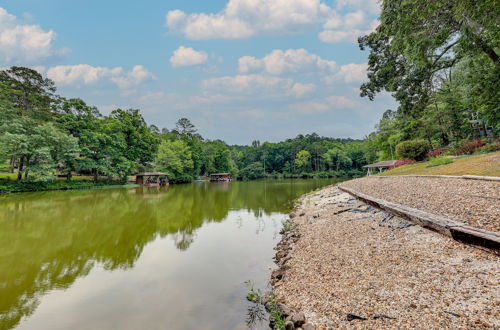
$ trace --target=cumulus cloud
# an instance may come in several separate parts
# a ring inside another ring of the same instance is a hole
[[[140,84],[145,81],[150,80],[155,80],[156,78],[155,76],[141,65],[135,65],[132,70],[128,72],[124,75],[120,75],[112,77],[111,81],[118,85],[118,87],[122,89],[126,89],[131,88]]]
[[[239,73],[246,73],[260,71],[273,75],[279,75],[285,73],[290,73],[321,72],[327,74],[335,71],[336,65],[335,61],[325,60],[318,55],[309,53],[306,49],[289,49],[285,51],[277,49],[260,59],[250,56],[241,57],[238,62],[239,64]]]
[[[108,79],[117,85],[120,89],[127,89],[137,85],[145,81],[146,80],[155,79],[154,75],[153,75],[141,65],[134,66],[134,68],[130,71],[126,73],[122,67],[109,68],[96,66],[97,67],[86,64],[80,64],[78,65],[57,66],[48,69],[47,74],[48,77],[58,84],[67,85],[82,83],[86,85],[94,84],[103,79]]]
[[[351,42],[357,42],[358,37],[366,35],[374,31],[379,24],[379,20],[373,20],[366,24],[365,22],[364,15],[359,15],[352,12],[353,16],[345,15],[346,16],[331,19],[324,24],[325,30],[319,33],[318,36],[320,40],[326,43]]]
[[[169,11],[166,16],[166,24],[171,32],[182,34],[190,39],[239,39],[251,37],[258,34],[286,34],[303,32],[322,23],[324,30],[318,36],[320,40],[328,43],[343,42],[355,42],[359,36],[369,33],[373,30],[376,16],[380,11],[378,0],[338,0],[336,10],[320,0],[228,0],[224,9],[217,13],[186,13],[180,10]],[[345,15],[338,14],[337,10],[348,11]]]
[[[19,64],[26,65],[40,63],[51,58],[66,54],[69,50],[65,49],[57,50],[53,50],[53,42],[56,36],[55,32],[51,30],[47,31],[43,30],[39,25],[29,25],[21,23],[16,16],[8,13],[5,9],[0,7],[0,62],[8,65]]]
[[[330,111],[356,108],[361,106],[361,103],[357,101],[344,96],[329,96],[322,99],[290,105],[289,108],[293,111],[297,113],[305,114],[322,113]]]
[[[208,56],[206,52],[201,51],[197,51],[192,48],[188,47],[181,46],[175,50],[173,54],[170,58],[170,62],[173,67],[177,67],[197,65],[207,62]]]
[[[201,13],[187,14],[179,10],[169,11],[166,16],[166,24],[171,31],[183,34],[190,39],[237,39],[250,37],[259,33],[295,33],[314,26],[332,14],[333,9],[319,0],[251,0],[229,0],[222,12],[209,14]]]
[[[316,89],[316,85],[311,83],[309,84],[295,83],[292,87],[289,92],[290,95],[296,97],[296,98],[300,98],[310,94]]]
[[[356,9],[362,9],[367,11],[372,14],[377,15],[380,13],[381,8],[380,4],[381,0],[336,0],[337,8],[340,9],[349,8]]]
[[[326,77],[322,80],[327,84],[331,84],[336,81],[341,81],[347,83],[356,83],[364,81],[367,79],[367,63],[363,63],[355,64],[357,63],[345,64],[347,65],[340,66],[339,70],[334,74]]]
[[[255,94],[261,92],[265,92],[269,94],[280,92],[278,93],[288,92],[292,86],[293,83],[291,79],[287,79],[276,77],[270,77],[258,74],[252,74],[248,75],[241,75],[213,78],[202,81],[202,87],[203,89],[223,91],[241,94]]]

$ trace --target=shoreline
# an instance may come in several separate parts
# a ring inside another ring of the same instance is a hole
[[[346,328],[396,328],[419,327],[429,328],[450,327],[465,327],[488,328],[500,326],[500,318],[495,311],[500,305],[500,285],[494,281],[500,277],[498,256],[455,241],[448,237],[413,224],[362,202],[339,190],[337,186],[330,186],[318,191],[302,196],[290,216],[294,229],[284,233],[276,248],[276,262],[279,268],[273,272],[271,282],[273,292],[281,303],[294,313],[303,312],[306,320],[317,329]]]

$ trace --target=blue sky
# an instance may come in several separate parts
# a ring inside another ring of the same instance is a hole
[[[376,0],[258,0],[164,1],[130,2],[111,0],[102,1],[32,0],[0,1],[0,67],[19,65],[33,67],[57,82],[59,94],[68,97],[80,97],[106,114],[115,108],[140,108],[148,123],[171,129],[178,118],[186,117],[192,120],[204,137],[212,139],[220,138],[231,144],[247,144],[256,139],[263,141],[277,141],[303,134],[315,132],[325,136],[362,138],[371,131],[384,111],[396,106],[390,95],[382,94],[373,103],[359,97],[359,86],[366,78],[366,54],[360,51],[356,42],[357,36],[368,33],[376,27],[379,8]]]

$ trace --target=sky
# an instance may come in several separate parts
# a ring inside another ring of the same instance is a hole
[[[380,8],[376,0],[162,0],[135,1],[101,0],[0,0],[0,68],[14,65],[31,67],[55,81],[59,95],[69,98],[81,98],[107,115],[114,109],[139,108],[148,123],[163,128],[173,128],[180,117],[189,118],[205,138],[225,140],[228,144],[249,144],[254,140],[276,142],[302,134],[317,133],[324,136],[344,138],[362,138],[371,132],[385,110],[396,108],[396,103],[389,94],[381,94],[373,101],[359,97],[359,87],[366,79],[367,52],[359,51],[356,37],[370,33],[377,25]]]

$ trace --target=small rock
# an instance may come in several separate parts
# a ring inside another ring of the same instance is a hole
[[[294,330],[295,328],[294,323],[292,321],[289,321],[285,322],[285,329],[288,330]]]
[[[306,321],[305,316],[303,312],[299,312],[292,315],[291,320],[294,324],[297,327],[301,327],[305,322]]]
[[[279,260],[285,257],[286,257],[287,253],[286,252],[281,250],[282,251],[278,251],[276,254],[276,259]]]
[[[304,324],[303,324],[301,328],[303,329],[301,330],[314,330],[316,329],[315,326],[310,323],[306,323]]]
[[[284,317],[291,315],[292,311],[291,313],[290,307],[289,309],[285,304],[281,303],[278,303],[277,306],[282,313]]]
[[[348,322],[355,320],[367,320],[366,318],[353,314],[347,314],[347,318],[346,316],[347,321],[350,321]]]
[[[304,216],[306,214],[303,212],[298,215],[300,216]]]

